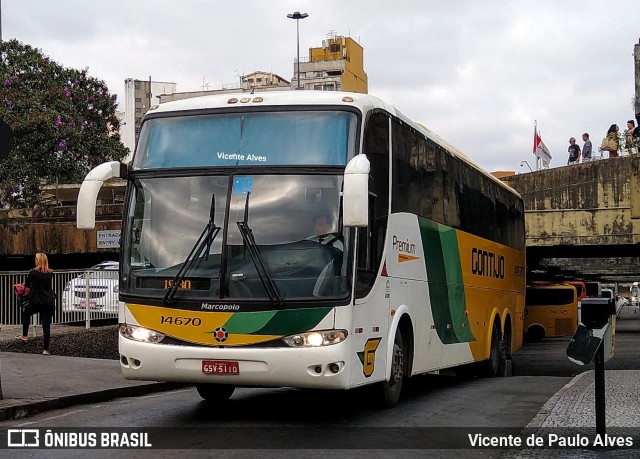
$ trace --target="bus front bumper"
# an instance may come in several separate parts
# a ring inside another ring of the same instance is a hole
[[[329,346],[297,348],[252,348],[233,347],[217,348],[197,346],[186,346],[155,344],[131,340],[119,335],[119,347],[121,368],[125,378],[135,380],[226,384],[238,386],[287,387],[336,389],[350,389],[348,340]],[[211,374],[212,365],[219,369],[230,370],[238,373]]]

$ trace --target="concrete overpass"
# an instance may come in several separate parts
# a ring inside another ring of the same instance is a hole
[[[623,282],[640,281],[640,156],[626,156],[511,176],[504,180],[523,195],[525,207],[528,279],[573,278]],[[97,230],[116,230],[120,228],[122,213],[123,184],[104,187],[99,203],[96,231],[82,231],[75,229],[75,201],[77,186],[64,191],[56,190],[57,198],[68,205],[51,207],[38,216],[32,210],[0,211],[0,270],[32,267],[34,251],[41,250],[57,258],[55,266],[60,267],[67,263],[81,263],[88,266],[98,260],[117,257],[117,249],[99,249],[96,240]],[[91,259],[80,259],[81,254]]]
[[[590,279],[614,282],[629,282],[640,281],[640,156],[626,156],[617,158],[599,160],[586,163],[544,170],[507,177],[505,181],[522,194],[524,200],[526,226],[528,279],[566,278]]]

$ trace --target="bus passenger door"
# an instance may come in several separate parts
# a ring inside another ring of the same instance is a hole
[[[371,264],[372,256],[376,251],[376,245],[371,241],[375,231],[370,224],[368,228],[358,228],[358,261],[356,277],[356,297],[353,307],[353,325],[354,349],[358,359],[352,367],[352,380],[354,385],[367,384],[374,381],[380,381],[385,377],[388,322],[388,313],[390,305],[391,289],[391,280],[386,277],[380,277],[377,263]]]
[[[374,381],[380,381],[385,377],[387,346],[387,336],[391,291],[391,279],[380,276],[380,262],[378,253],[382,251],[384,243],[384,234],[386,230],[386,217],[376,222],[370,218],[370,225],[365,228],[359,228],[357,242],[358,246],[356,282],[356,297],[353,308],[353,332],[355,352],[357,358],[352,366],[352,380],[354,385],[367,384]]]
[[[382,381],[385,377],[387,349],[389,339],[388,334],[390,291],[389,279],[380,275],[381,271],[389,208],[390,153],[391,124],[389,114],[381,111],[369,114],[364,130],[362,152],[366,154],[370,164],[368,184],[368,226],[357,228],[355,292],[352,327],[353,349],[352,381],[355,386],[377,381]]]

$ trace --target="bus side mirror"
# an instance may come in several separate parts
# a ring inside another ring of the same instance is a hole
[[[370,163],[366,155],[360,154],[351,159],[346,166],[344,174],[343,193],[343,225],[346,227],[364,227],[368,226],[368,213],[369,209],[368,198],[369,194],[368,191]]]
[[[111,161],[95,167],[87,174],[80,188],[77,201],[77,212],[76,217],[78,229],[91,229],[95,228],[95,217],[97,198],[100,189],[105,181],[111,178],[118,177],[126,177],[126,166],[117,161]]]

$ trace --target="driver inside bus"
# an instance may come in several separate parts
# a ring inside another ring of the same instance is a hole
[[[340,250],[343,250],[343,245],[341,241],[341,236],[335,229],[335,225],[332,224],[330,216],[325,212],[316,214],[313,227],[313,236],[306,239],[317,241],[319,244],[330,245]]]
[[[314,225],[313,230],[313,236],[319,236],[326,235],[332,232],[332,228],[329,222],[329,218],[325,213],[320,215],[316,216]]]

